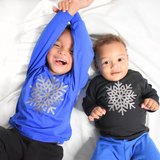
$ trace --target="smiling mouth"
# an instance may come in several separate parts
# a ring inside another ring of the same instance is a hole
[[[62,59],[57,58],[55,61],[57,64],[62,65],[66,65],[67,63],[68,62]]]
[[[112,75],[116,75],[120,73],[121,72],[115,72],[111,73]]]

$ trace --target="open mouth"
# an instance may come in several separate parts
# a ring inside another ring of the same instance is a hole
[[[66,65],[67,63],[68,62],[62,59],[57,58],[55,62],[60,65]]]

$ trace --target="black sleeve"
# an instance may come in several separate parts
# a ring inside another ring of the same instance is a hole
[[[159,97],[156,90],[154,88],[153,89],[151,84],[150,83],[149,85],[146,79],[143,79],[143,87],[142,94],[144,99],[149,98],[154,99],[159,105]]]
[[[82,107],[83,105],[84,112],[85,112],[87,116],[89,116],[94,108],[97,106],[96,103],[96,86],[94,78],[89,84],[89,85],[86,92],[86,97],[83,98]]]

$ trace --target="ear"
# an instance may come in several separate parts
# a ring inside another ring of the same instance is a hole
[[[94,63],[94,64],[97,70],[99,71],[98,65],[97,64],[95,60]]]
[[[128,66],[129,64],[129,55],[127,54]]]

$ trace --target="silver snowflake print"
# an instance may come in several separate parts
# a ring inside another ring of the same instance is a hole
[[[43,111],[47,111],[47,113],[51,113],[50,112],[54,115],[55,114],[54,111],[56,108],[57,103],[61,103],[59,102],[65,100],[61,98],[64,94],[64,92],[66,92],[65,88],[69,87],[67,86],[69,85],[65,85],[62,83],[57,83],[59,80],[54,77],[53,79],[51,78],[47,80],[46,81],[47,77],[43,78],[41,73],[40,77],[42,78],[37,80],[39,81],[35,83],[33,87],[31,86],[29,86],[33,89],[29,92],[31,92],[31,97],[28,98],[31,100],[25,103],[30,103],[30,106],[33,105],[33,110],[36,110],[38,115],[39,111],[41,114],[43,109]]]
[[[106,91],[108,95],[108,97],[106,94],[106,98],[108,102],[108,107],[110,108],[109,111],[113,110],[114,111],[116,110],[124,116],[124,112],[127,112],[128,109],[132,109],[133,107],[135,110],[134,101],[135,97],[137,96],[132,90],[131,84],[127,85],[126,83],[126,85],[122,85],[122,83],[119,83],[119,81],[113,85],[113,89],[112,86],[108,87],[106,87],[107,90]]]

